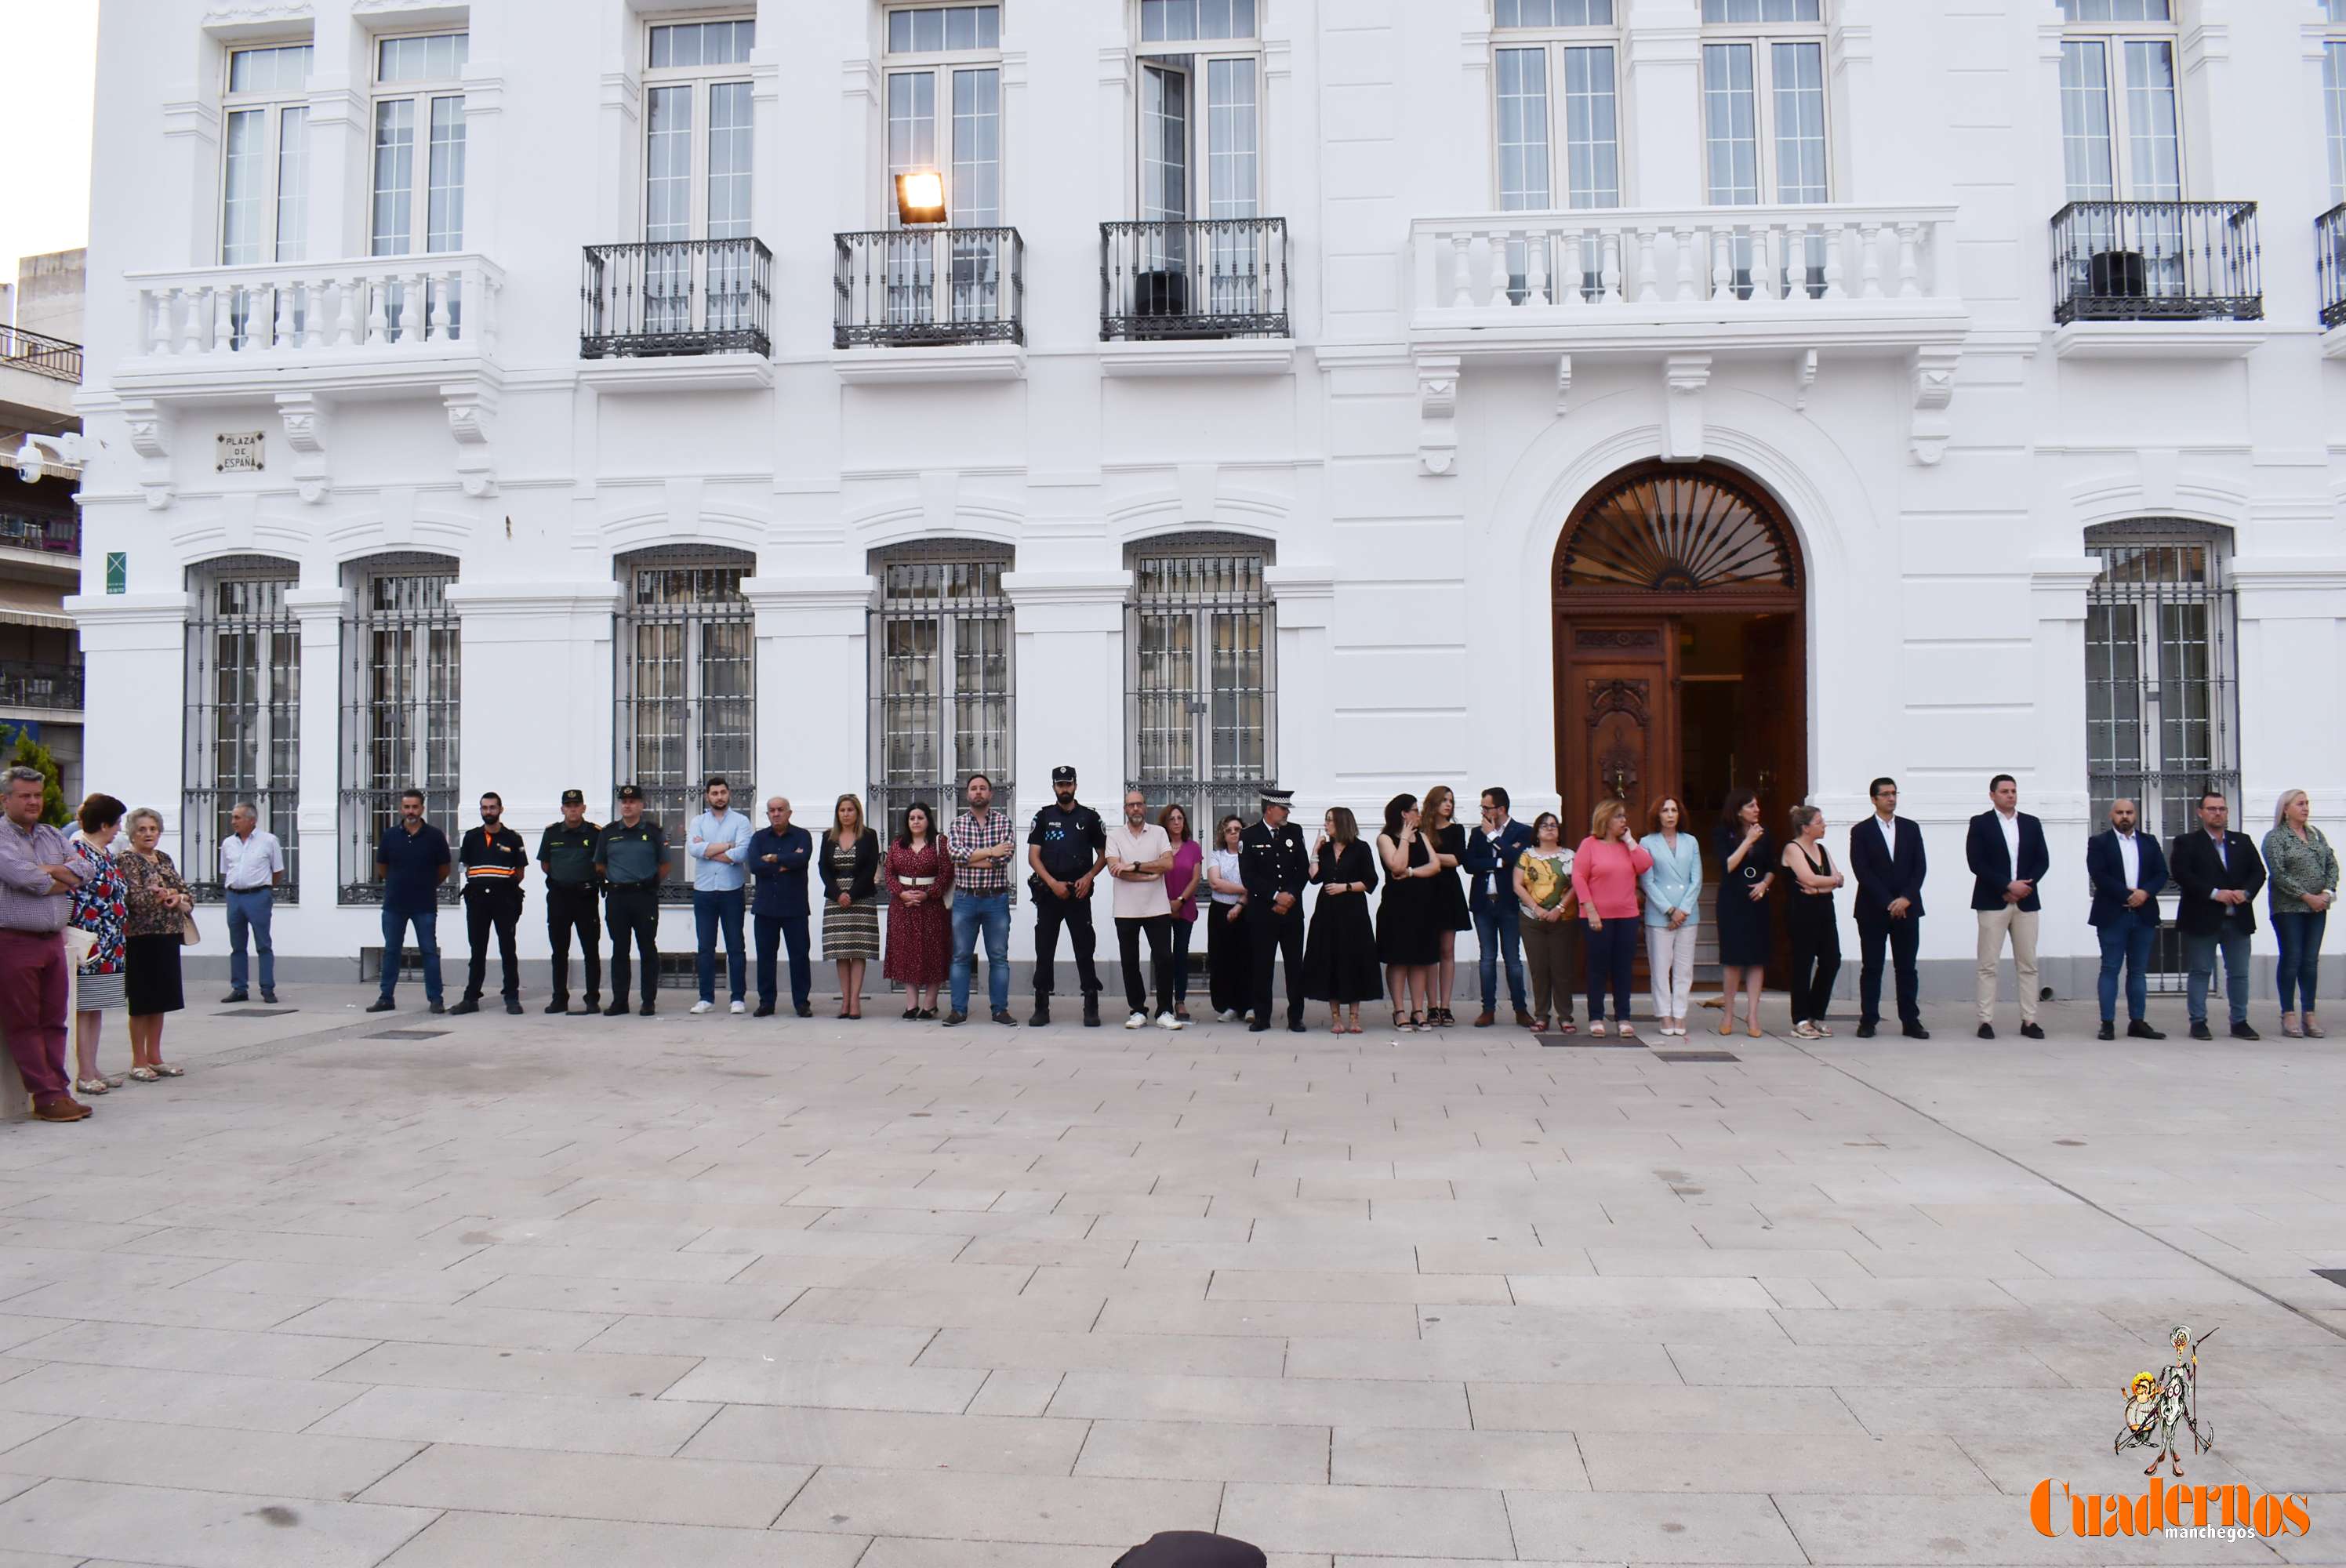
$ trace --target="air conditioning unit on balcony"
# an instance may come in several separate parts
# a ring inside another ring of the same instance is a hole
[[[2139,250],[2105,250],[2094,253],[2089,261],[2089,292],[2098,298],[2140,299],[2148,296],[2147,260]]]
[[[1188,314],[1188,275],[1181,270],[1147,270],[1134,275],[1134,315],[1142,318],[1178,318]]]

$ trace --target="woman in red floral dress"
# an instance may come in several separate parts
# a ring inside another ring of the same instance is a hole
[[[939,989],[947,981],[951,961],[951,930],[945,895],[952,884],[954,869],[949,855],[935,832],[933,811],[925,802],[915,802],[907,807],[903,831],[887,850],[882,866],[889,900],[883,977],[905,984],[911,1003],[903,1015],[907,1019],[934,1019]]]

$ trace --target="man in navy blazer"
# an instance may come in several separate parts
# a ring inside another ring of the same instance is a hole
[[[2089,840],[2085,864],[2093,895],[2088,923],[2096,930],[2101,954],[2098,991],[2100,1023],[2097,1039],[2114,1040],[2116,1007],[2121,967],[2125,972],[2129,1037],[2159,1040],[2167,1036],[2147,1023],[2147,968],[2161,914],[2156,900],[2168,880],[2168,860],[2156,836],[2137,833],[2137,803],[2121,798],[2111,802],[2108,830]]]
[[[2231,1036],[2251,1042],[2260,1037],[2247,1021],[2250,938],[2256,928],[2253,901],[2267,881],[2267,871],[2252,839],[2228,828],[2229,801],[2213,789],[2204,791],[2197,809],[2201,828],[2177,837],[2169,856],[2170,869],[2182,894],[2178,915],[2188,971],[2186,996],[2190,1037],[2201,1041],[2212,1039],[2206,1011],[2218,953],[2224,962]]]
[[[1531,1028],[1520,942],[1520,906],[1511,885],[1515,862],[1531,840],[1530,830],[1509,815],[1511,801],[1506,789],[1494,785],[1480,793],[1481,820],[1468,836],[1464,865],[1472,879],[1469,903],[1477,935],[1482,1008],[1474,1024],[1484,1028],[1494,1023],[1498,961],[1502,953],[1516,1025]]]
[[[1976,998],[1979,1038],[1993,1039],[1998,969],[2007,934],[2014,952],[2024,1038],[2044,1039],[2037,1019],[2041,986],[2036,952],[2040,911],[2037,885],[2049,867],[2049,852],[2039,819],[2017,810],[2017,783],[2010,774],[1998,774],[1990,781],[1991,809],[1970,820],[1965,857],[1975,881],[1971,903],[1978,924]]]
[[[1917,1039],[1930,1038],[1920,1019],[1917,957],[1927,859],[1919,826],[1896,816],[1898,788],[1893,779],[1874,779],[1869,789],[1875,812],[1851,829],[1847,863],[1858,884],[1853,901],[1861,942],[1861,1014],[1857,1035],[1872,1038],[1879,1022],[1883,952],[1886,945],[1895,968],[1896,999],[1904,1035]]]

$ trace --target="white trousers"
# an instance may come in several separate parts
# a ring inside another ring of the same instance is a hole
[[[2039,914],[2007,904],[1997,910],[1975,911],[1978,924],[1976,991],[1975,997],[1979,1023],[1993,1023],[1998,988],[1998,969],[2007,932],[2014,952],[2021,1018],[2025,1024],[2037,1021],[2041,988],[2037,957]]]
[[[1678,1019],[1688,1017],[1693,977],[1698,922],[1690,919],[1675,930],[1653,924],[1646,925],[1647,943],[1653,1002],[1658,1017]]]

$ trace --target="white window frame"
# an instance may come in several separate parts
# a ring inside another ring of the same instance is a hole
[[[404,257],[460,251],[464,249],[463,206],[466,190],[462,163],[465,158],[464,65],[460,60],[456,75],[411,81],[385,82],[381,78],[383,46],[409,37],[468,36],[464,30],[439,27],[372,35],[367,61],[370,97],[366,139],[367,245],[371,257]],[[409,106],[410,158],[405,232],[387,234],[380,224],[382,196],[380,157],[384,113],[388,107],[403,102]],[[454,231],[436,236],[433,227],[433,199],[449,148],[459,168],[452,184],[457,218]],[[439,105],[452,102],[455,137],[444,140],[436,133]]]
[[[1272,0],[1254,0],[1252,33],[1227,37],[1150,41],[1144,38],[1142,0],[1129,0],[1129,36],[1133,41],[1135,217],[1144,221],[1240,219],[1262,217],[1266,195],[1265,97],[1266,72],[1261,33],[1262,9]],[[1185,117],[1180,210],[1170,210],[1155,198],[1164,186],[1161,178],[1152,186],[1148,169],[1164,167],[1164,159],[1150,159],[1150,73],[1177,74],[1184,85]],[[1215,67],[1244,64],[1251,76],[1252,147],[1242,155],[1223,145],[1216,127],[1213,99]],[[1215,187],[1215,158],[1239,156],[1251,158],[1251,178],[1239,188],[1218,195]]]
[[[1823,161],[1823,194],[1795,199],[1793,205],[1831,200],[1838,180],[1833,150],[1833,98],[1830,84],[1830,0],[1821,0],[1817,20],[1748,23],[1703,23],[1700,31],[1700,139],[1706,204],[1713,206],[1786,204],[1779,138],[1775,45],[1812,46],[1819,66],[1818,92],[1822,109],[1818,143]],[[1711,48],[1748,46],[1752,72],[1755,188],[1749,203],[1719,195],[1710,180],[1711,136],[1709,124]]]
[[[751,67],[749,62],[680,66],[651,65],[654,34],[665,27],[719,22],[755,24],[755,12],[721,10],[704,13],[662,14],[646,18],[641,36],[643,133],[642,235],[646,241],[750,238],[755,233],[754,176],[757,140]],[[685,92],[690,111],[685,132],[689,145],[688,213],[683,232],[654,232],[654,100],[661,92]],[[751,117],[743,140],[748,154],[739,173],[746,188],[740,216],[712,224],[711,175],[716,101],[719,88],[737,88]]]
[[[1492,32],[1490,129],[1492,149],[1492,201],[1497,210],[1617,209],[1623,202],[1621,59],[1624,36],[1619,18],[1626,0],[1614,0],[1612,22],[1596,25],[1494,26]],[[1545,127],[1548,170],[1546,202],[1512,205],[1505,187],[1502,112],[1503,56],[1520,51],[1541,53],[1546,112]],[[1594,49],[1609,50],[1613,113],[1611,188],[1596,180],[1585,185],[1575,178],[1567,57],[1572,51]]]
[[[1003,156],[1007,107],[1003,95],[1003,49],[995,46],[900,53],[887,49],[890,18],[898,13],[945,8],[935,0],[886,7],[881,14],[882,81],[881,108],[882,127],[881,147],[883,227],[900,228],[893,186],[894,176],[905,168],[934,168],[944,179],[948,228],[1005,228],[1010,204],[1008,160]],[[962,209],[957,184],[954,87],[957,72],[992,71],[995,85],[994,116],[995,133],[993,160],[996,203],[992,215],[982,222],[970,219]],[[892,152],[894,80],[925,75],[932,79],[930,118],[934,156],[931,162],[897,163]]]
[[[2331,205],[2346,205],[2346,0],[2326,0],[2323,9],[2322,57],[2322,100],[2323,135]]]
[[[314,64],[314,46],[309,38],[250,42],[223,50],[220,67],[219,232],[216,253],[221,266],[297,261],[307,260],[309,66]],[[262,188],[263,238],[255,255],[231,256],[231,154],[238,115],[257,114],[261,129],[260,144],[256,152]],[[303,72],[303,90],[297,95],[277,87],[240,92],[231,88],[236,58],[241,55],[277,49],[298,49],[312,52]],[[286,134],[291,117],[297,117],[302,129],[289,157]]]
[[[2067,199],[2077,200],[2181,200],[2188,182],[2188,129],[2184,101],[2181,27],[2174,16],[2175,0],[2168,0],[2167,20],[2147,20],[2065,22],[2061,32],[2063,80],[2067,78],[2071,45],[2099,46],[2104,101],[2107,108],[2108,164],[2106,193],[2080,194],[2069,178],[2067,153],[2068,135],[2065,86],[2061,117],[2063,187]],[[2137,166],[2137,109],[2130,86],[2126,56],[2129,44],[2158,44],[2166,48],[2169,76],[2168,94],[2174,123],[2172,189],[2158,189]]]

